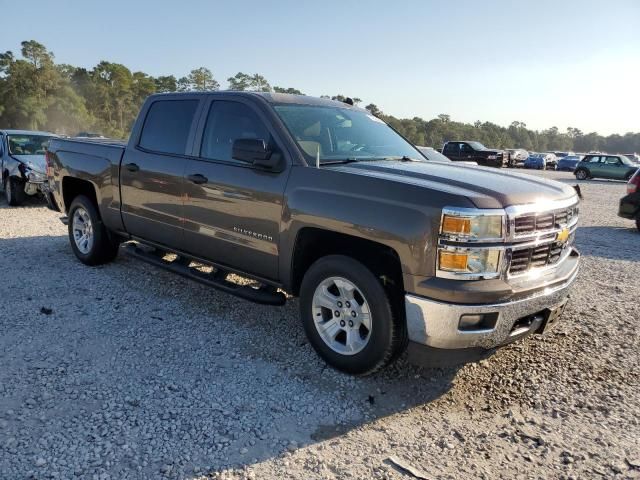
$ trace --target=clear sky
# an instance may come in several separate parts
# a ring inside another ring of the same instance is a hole
[[[310,95],[343,94],[362,98],[365,105],[372,102],[394,116],[432,118],[443,112],[460,121],[488,120],[505,126],[517,119],[536,129],[570,126],[604,134],[640,131],[640,0],[429,1],[425,0],[348,1],[204,1],[121,1],[64,1],[1,0],[0,51],[19,51],[21,41],[33,39],[45,44],[55,55],[57,62],[90,68],[103,59],[154,75],[173,74],[179,77],[200,66],[208,67],[225,89],[226,79],[239,71],[262,74],[274,85],[297,88]]]

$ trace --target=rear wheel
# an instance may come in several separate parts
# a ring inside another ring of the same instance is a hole
[[[88,265],[100,265],[111,261],[116,257],[120,242],[111,238],[99,215],[97,208],[89,198],[83,195],[79,195],[73,201],[69,210],[68,232],[72,248],[77,258],[82,262]]]
[[[25,198],[24,183],[18,179],[11,177],[7,177],[4,182],[3,186],[6,200],[10,206],[17,206],[23,203]]]
[[[586,180],[589,176],[587,170],[583,169],[579,169],[575,171],[575,175],[578,180]]]
[[[300,291],[300,315],[308,339],[318,354],[331,366],[348,374],[365,375],[373,373],[394,360],[403,348],[406,328],[391,300],[394,296],[387,292],[376,276],[361,263],[347,256],[331,255],[316,261],[305,274]]]

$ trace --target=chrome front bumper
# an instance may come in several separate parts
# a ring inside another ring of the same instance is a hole
[[[559,284],[548,287],[528,297],[510,302],[494,304],[484,304],[474,305],[445,303],[409,294],[405,294],[405,308],[409,340],[426,346],[443,349],[458,349],[479,347],[485,349],[495,348],[536,329],[541,325],[539,321],[531,323],[530,331],[519,326],[519,321],[533,315],[563,307],[568,298],[571,286],[575,279],[579,269],[577,264],[575,269]],[[492,328],[469,330],[459,330],[461,316],[484,314],[496,319]]]

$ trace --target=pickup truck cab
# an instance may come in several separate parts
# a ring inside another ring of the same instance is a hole
[[[472,161],[482,166],[488,166],[500,168],[509,165],[509,153],[502,150],[495,150],[485,147],[482,143],[474,141],[451,141],[445,143],[441,153],[453,161]]]
[[[579,200],[572,188],[556,182],[490,169],[427,161],[413,146],[382,121],[362,109],[334,101],[303,96],[249,92],[156,94],[146,100],[127,143],[104,140],[54,139],[47,156],[52,208],[66,212],[71,247],[79,260],[91,266],[114,260],[123,241],[128,254],[243,298],[264,304],[279,305],[291,297],[299,297],[300,319],[312,346],[330,366],[354,374],[369,374],[389,363],[407,348],[422,361],[460,362],[486,355],[498,347],[532,333],[540,333],[560,316],[578,271],[579,255],[573,246]],[[254,281],[252,285],[233,283],[230,271]]]

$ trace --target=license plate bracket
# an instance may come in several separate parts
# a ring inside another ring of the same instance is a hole
[[[562,315],[567,304],[567,299],[563,303],[555,307],[546,309],[545,312],[545,318],[541,325],[536,333],[542,334],[547,330],[551,329],[557,324],[559,319]]]

